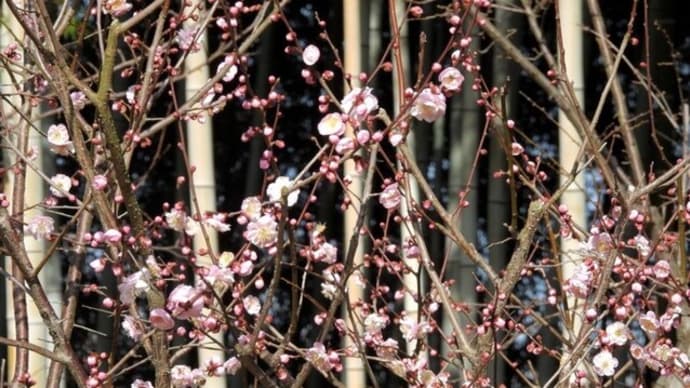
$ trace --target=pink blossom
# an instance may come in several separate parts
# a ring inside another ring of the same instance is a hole
[[[323,262],[329,264],[334,264],[337,259],[337,248],[328,242],[324,242],[319,244],[317,248],[312,251],[312,256],[314,261],[319,262]]]
[[[250,242],[260,248],[269,248],[276,244],[278,233],[278,225],[271,215],[264,215],[255,220],[251,221],[247,226],[247,229],[245,233],[245,238]]]
[[[319,123],[317,127],[319,134],[326,136],[333,136],[331,135],[341,136],[345,131],[346,127],[344,123],[340,113],[329,113],[322,118]]]
[[[116,17],[124,15],[132,9],[132,4],[130,4],[124,0],[106,0],[102,11],[106,14],[111,14]]]
[[[108,180],[106,176],[98,174],[100,175],[94,175],[93,181],[91,185],[93,189],[97,191],[101,191],[106,188],[108,184]]]
[[[584,298],[588,296],[592,288],[592,283],[594,280],[593,270],[597,269],[595,263],[580,263],[570,278],[566,280],[567,290],[568,293],[580,298]]]
[[[174,320],[166,310],[161,308],[157,308],[152,310],[151,310],[149,318],[152,326],[157,329],[166,331],[174,328],[175,324]]]
[[[253,315],[255,316],[259,314],[261,309],[261,302],[256,296],[250,295],[243,298],[243,305],[245,310],[249,315]]]
[[[151,382],[142,380],[141,379],[137,379],[131,384],[130,388],[153,388],[153,386]]]
[[[70,93],[70,98],[74,107],[75,110],[78,111],[82,110],[86,105],[87,101],[87,99],[84,93],[80,91],[77,91]]]
[[[335,150],[338,154],[343,155],[355,149],[355,145],[353,139],[349,137],[342,137],[338,142],[335,147]]]
[[[654,275],[657,279],[662,280],[663,280],[670,276],[671,270],[670,264],[665,260],[659,260],[654,266]]]
[[[649,334],[655,334],[659,328],[659,322],[654,311],[648,311],[644,314],[640,315],[638,319],[640,326],[642,330]]]
[[[367,143],[370,139],[371,135],[369,131],[365,129],[363,129],[356,132],[356,139],[358,143],[359,144],[363,145]]]
[[[601,376],[611,376],[615,373],[615,369],[619,363],[617,359],[607,350],[604,350],[599,353],[595,355],[592,361],[592,364],[596,373]]]
[[[234,64],[235,60],[234,55],[229,55],[224,58],[226,59],[218,65],[217,72],[225,71],[225,74],[222,79],[226,82],[231,82],[236,76],[238,72],[238,67]]]
[[[389,210],[397,208],[400,205],[402,196],[397,183],[392,183],[387,186],[380,195],[379,201],[385,208]]]
[[[51,186],[50,190],[53,196],[60,198],[64,198],[68,194],[71,189],[72,185],[72,180],[70,177],[63,174],[57,174],[50,179]]]
[[[241,367],[241,363],[237,357],[231,357],[223,364],[226,374],[230,375],[234,375],[238,372]]]
[[[54,230],[54,221],[51,217],[40,215],[32,217],[28,224],[24,228],[25,233],[31,234],[36,240],[50,237]]]
[[[405,139],[404,134],[397,130],[394,130],[390,132],[388,138],[390,143],[395,147],[396,147]]]
[[[319,60],[320,56],[320,50],[314,45],[309,44],[303,51],[302,56],[303,61],[307,66],[311,66],[315,64]]]
[[[170,376],[172,384],[174,388],[182,388],[195,387],[203,383],[205,379],[201,370],[196,369],[192,370],[189,366],[185,365],[174,365],[170,371]]]
[[[89,262],[89,266],[97,273],[98,273],[102,272],[105,268],[105,260],[101,259],[96,259]]]
[[[211,377],[215,377],[222,376],[224,373],[223,364],[218,357],[214,356],[205,362],[203,368],[207,376]]]
[[[399,348],[399,344],[394,338],[388,338],[384,341],[376,344],[375,348],[377,356],[382,358],[385,360],[393,360],[397,356]]]
[[[331,355],[335,352],[328,352],[323,344],[317,341],[311,348],[307,350],[306,355],[307,360],[318,369],[321,373],[326,374],[332,369],[334,368],[334,364],[331,362],[332,358]]]
[[[187,218],[186,214],[183,210],[175,209],[171,209],[171,211],[165,213],[165,217],[166,223],[171,229],[178,231],[183,231],[185,228],[186,218]]]
[[[444,95],[437,91],[433,91],[429,88],[425,88],[415,99],[414,104],[410,112],[412,116],[419,120],[422,120],[431,123],[442,117],[445,113],[446,107],[446,100]]]
[[[195,26],[186,26],[178,30],[176,35],[175,40],[181,50],[195,52],[199,51],[201,47],[201,40],[204,35],[199,35],[199,28]]]
[[[262,208],[262,204],[258,197],[252,196],[253,197],[248,197],[243,200],[241,205],[241,209],[242,215],[246,217],[250,220],[258,219],[261,215]]]
[[[366,86],[364,89],[354,88],[343,98],[341,105],[344,113],[355,119],[358,123],[363,121],[370,114],[378,109],[378,99],[372,94],[373,90]]]
[[[200,317],[204,304],[204,298],[197,289],[188,285],[178,285],[170,294],[166,305],[167,309],[172,312],[172,316],[179,319],[186,319]]]
[[[118,243],[120,242],[122,238],[122,234],[119,230],[115,229],[108,229],[108,230],[104,232],[103,236],[105,241],[109,243]]]
[[[139,340],[143,334],[143,331],[139,324],[132,316],[126,315],[123,319],[121,326],[125,333],[130,338],[135,341],[139,341]]]
[[[281,176],[277,178],[276,177],[275,181],[269,184],[266,190],[268,196],[271,201],[280,201],[282,198],[283,190],[290,191],[287,195],[287,206],[289,207],[294,205],[297,201],[299,197],[299,190],[292,190],[293,183],[288,176]]]
[[[431,326],[428,322],[424,321],[418,322],[417,318],[405,315],[401,320],[399,325],[401,333],[404,335],[405,339],[409,342],[420,338],[424,335],[429,333],[433,330]]]
[[[620,322],[615,322],[610,324],[606,328],[606,335],[610,342],[616,345],[621,346],[625,344],[628,340],[629,331],[624,323]]]
[[[213,287],[223,289],[234,284],[234,273],[230,265],[231,264],[222,258],[230,252],[224,252],[219,259],[219,265],[213,265],[209,268],[207,273],[204,277],[205,282],[199,282],[198,287],[204,287],[208,283]]]
[[[70,154],[74,152],[74,148],[73,144],[70,140],[69,135],[67,128],[64,124],[57,124],[49,126],[46,136],[48,141],[51,145],[51,150],[56,153],[65,156]]]
[[[226,221],[226,215],[221,213],[216,213],[211,216],[204,219],[204,223],[218,232],[222,233],[230,231],[231,227]]]
[[[461,87],[464,80],[464,77],[458,69],[454,67],[447,67],[440,73],[438,79],[441,86],[445,89],[449,91],[458,91]]]
[[[364,320],[364,329],[366,335],[375,335],[380,333],[382,329],[388,325],[389,320],[387,316],[377,313],[370,313]]]
[[[133,303],[136,296],[140,295],[147,291],[150,287],[149,283],[150,275],[147,269],[142,269],[126,277],[118,286],[120,300],[123,304],[128,305]]]
[[[321,285],[321,292],[327,299],[332,300],[337,294],[339,289],[338,285],[340,284],[341,279],[340,275],[336,273],[329,269],[325,269],[322,273],[324,279]]]

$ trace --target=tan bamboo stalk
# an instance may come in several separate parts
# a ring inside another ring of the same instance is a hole
[[[45,193],[43,181],[33,169],[25,168],[23,187],[16,187],[13,174],[8,174],[8,189],[5,193],[12,193],[13,213],[22,212],[24,222],[28,222],[35,216],[42,214],[41,208],[34,206],[43,201]],[[41,169],[43,160],[41,149],[42,138],[29,122],[24,121],[21,115],[31,112],[23,112],[22,100],[17,97],[9,97],[6,103],[4,99],[2,111],[6,121],[4,127],[8,129],[12,128],[21,132],[9,137],[9,141],[14,143],[16,147],[23,143],[22,137],[27,139],[26,150],[37,151],[32,163]],[[30,298],[26,298],[26,310],[28,325],[28,342],[45,348],[49,342],[49,335],[36,306]],[[3,49],[14,42],[20,46],[18,50],[23,60],[24,54],[22,49],[24,33],[21,26],[3,1],[2,16],[5,21],[0,32],[0,45]],[[45,386],[48,359],[35,352],[29,352],[27,371],[35,381],[37,386]],[[34,265],[41,261],[45,255],[45,240],[38,240],[26,235],[23,239],[27,254]],[[11,69],[2,68],[0,78],[4,96],[17,94],[22,90],[15,90],[22,85],[21,75],[14,73],[14,82],[10,75]],[[11,292],[6,292],[8,338],[16,338],[13,302],[18,297],[16,288]],[[42,271],[39,276],[43,282],[48,281],[51,291],[55,292],[55,277],[46,276],[47,271]],[[9,371],[13,371],[16,364],[15,349],[10,348],[8,353]],[[6,155],[9,165],[13,164],[18,158],[9,150]],[[14,1],[18,7],[24,8],[24,1]],[[6,269],[11,267],[11,260],[7,260]],[[12,289],[11,283],[7,283],[7,290]],[[58,285],[60,280],[58,270],[57,275]],[[50,297],[55,301],[55,294]],[[23,208],[31,208],[25,212]],[[56,292],[60,293],[59,285]]]
[[[584,72],[583,61],[582,0],[566,0],[558,3],[563,50],[560,62],[561,69],[565,69],[564,75],[571,84],[575,95],[573,103],[583,107],[584,101]],[[571,171],[583,141],[577,131],[576,125],[567,118],[563,111],[559,111],[559,161],[562,171]],[[567,205],[572,223],[584,228],[587,224],[586,211],[586,196],[584,190],[584,175],[580,173],[563,193],[560,204]],[[564,330],[565,338],[574,339],[578,334],[582,325],[583,312],[582,301],[572,296],[567,296],[568,316]],[[563,279],[571,278],[578,264],[574,253],[578,248],[578,241],[573,238],[563,238],[561,242],[561,252],[562,274]],[[560,180],[562,185],[569,177],[562,174]]]
[[[196,200],[199,212],[216,212],[216,191],[214,175],[214,164],[213,131],[211,117],[204,114],[204,120],[187,120],[185,124],[186,128],[186,141],[189,164],[193,169],[193,176],[190,180],[190,212],[197,212],[193,205]],[[190,53],[185,59],[184,68],[187,75],[185,82],[185,97],[193,96],[209,80],[208,59],[208,52],[206,44],[206,33],[203,29],[198,36],[198,42],[201,47],[198,51]],[[194,238],[193,244],[199,265],[209,265],[212,252],[216,252],[218,248],[218,242],[217,233],[211,228],[206,228],[207,241],[202,233],[198,233]],[[198,358],[200,366],[214,357],[223,362],[225,358],[223,349],[218,347],[217,343],[223,344],[223,332],[214,335],[212,340],[206,342],[206,346],[198,347]],[[226,388],[226,381],[224,377],[207,378],[205,387],[212,388]],[[202,13],[204,9],[204,1],[194,2],[193,8],[187,10],[199,8]],[[184,23],[186,28],[194,28],[195,22],[188,20]],[[206,254],[198,254],[202,249],[210,252]]]
[[[362,67],[361,37],[361,0],[343,0],[343,44],[344,72],[351,75],[355,83]],[[353,178],[346,191],[346,195],[351,199],[351,203],[345,212],[343,223],[343,252],[347,251],[350,240],[357,221],[358,212],[363,211],[361,197],[363,185],[362,179],[356,174],[354,162],[350,161],[344,164],[344,175]],[[366,374],[362,360],[357,356],[345,358],[343,375],[344,380],[348,387],[355,388],[363,388],[366,384]],[[364,290],[358,283],[355,277],[351,276],[347,283],[347,306],[352,306],[358,301],[363,300]],[[355,270],[359,270],[363,262],[363,251],[362,244],[359,244],[353,262]],[[347,336],[344,342],[344,347],[351,347],[357,345]],[[350,314],[345,313],[348,327],[353,328],[357,323],[350,320]],[[351,130],[347,135],[352,136]]]
[[[403,93],[409,82],[409,76],[406,72],[406,66],[409,62],[409,30],[406,22],[400,22],[406,17],[406,2],[391,0],[388,5],[393,9],[389,22],[392,35],[397,35],[397,43],[394,47],[393,59],[394,63],[393,70],[393,109],[392,116],[397,117],[404,102]],[[403,276],[403,285],[406,291],[403,301],[403,305],[406,316],[416,319],[419,313],[419,299],[423,294],[423,289],[420,289],[418,279],[414,272],[418,273],[420,264],[417,258],[408,258],[406,254],[407,250],[403,249],[402,252],[404,264],[415,272],[409,271]],[[400,215],[405,219],[409,218],[410,200],[419,204],[419,188],[414,176],[408,175],[406,188],[408,192],[405,200],[401,202]],[[403,245],[415,234],[403,225],[400,231],[400,238]],[[415,132],[410,130],[405,140],[411,150],[416,148]],[[407,346],[407,353],[412,354],[416,347],[416,341],[408,341]],[[399,161],[398,166],[403,169]]]

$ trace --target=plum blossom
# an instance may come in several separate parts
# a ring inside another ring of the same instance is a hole
[[[130,338],[135,341],[139,341],[139,340],[143,334],[143,331],[139,324],[132,316],[126,315],[123,319],[121,326],[125,333]]]
[[[430,123],[435,121],[445,114],[446,106],[446,100],[444,95],[438,91],[433,91],[429,88],[426,88],[416,96],[414,103],[410,112],[412,116],[419,120],[422,120]]]
[[[327,299],[331,300],[337,295],[338,291],[338,284],[340,284],[341,278],[339,274],[334,272],[330,269],[325,269],[322,273],[324,280],[321,284],[321,292]]]
[[[592,287],[592,283],[594,280],[594,276],[593,271],[596,271],[598,267],[594,262],[583,262],[578,265],[572,276],[566,280],[567,292],[570,294],[580,298],[585,298],[590,294]]]
[[[151,382],[142,380],[141,379],[137,379],[131,384],[130,388],[153,388],[153,386]]]
[[[150,286],[150,274],[147,269],[143,268],[142,269],[128,276],[118,285],[119,297],[121,302],[126,305],[133,303],[135,298],[136,297],[146,292]]]
[[[241,363],[237,357],[231,357],[223,364],[226,374],[230,375],[234,375],[238,372],[241,367]]]
[[[401,319],[399,324],[401,333],[404,335],[405,339],[409,342],[417,339],[424,335],[429,333],[433,330],[431,325],[425,321],[418,322],[416,318],[406,315]]]
[[[174,388],[183,388],[196,387],[204,384],[205,380],[203,376],[203,372],[201,370],[197,369],[192,370],[189,366],[185,365],[175,365],[170,371],[171,383]]]
[[[211,216],[205,218],[203,222],[207,226],[212,228],[217,231],[222,233],[230,231],[230,225],[226,223],[226,218],[225,214],[220,213],[216,213]]]
[[[255,220],[251,221],[247,226],[247,229],[245,233],[245,238],[250,242],[260,248],[269,248],[276,244],[278,235],[278,224],[271,215],[264,215]]]
[[[236,76],[238,72],[238,68],[235,62],[235,55],[229,55],[224,58],[226,59],[218,65],[217,72],[225,71],[225,75],[223,76],[222,80],[226,82],[231,82]]]
[[[355,144],[353,139],[349,137],[342,137],[338,142],[335,147],[335,150],[338,154],[343,155],[350,151],[351,151],[355,149]]]
[[[458,69],[454,67],[447,67],[440,73],[438,79],[441,86],[445,89],[449,91],[458,91],[461,87],[464,80],[464,77]]]
[[[250,315],[256,316],[260,313],[261,307],[261,302],[256,296],[250,295],[243,298],[243,305],[246,312]]]
[[[364,89],[358,88],[353,88],[342,100],[341,105],[344,113],[355,119],[358,123],[363,121],[368,115],[377,110],[379,106],[377,97],[372,94],[373,90],[369,87],[365,87]]]
[[[122,234],[119,230],[112,228],[107,230],[103,233],[104,242],[105,241],[108,243],[115,244],[120,242],[122,238]]]
[[[156,308],[150,311],[149,321],[154,328],[161,330],[169,330],[174,328],[175,324],[174,320],[166,310],[161,308]]]
[[[292,180],[286,176],[279,176],[275,181],[268,185],[267,190],[267,195],[271,201],[281,201],[283,189],[290,190],[293,184]],[[292,190],[287,196],[287,206],[289,207],[294,205],[297,201],[299,197],[299,190]]]
[[[178,44],[179,48],[184,51],[188,51],[195,52],[199,51],[201,47],[201,42],[203,38],[203,35],[199,35],[199,28],[195,26],[186,26],[178,30],[174,41]]]
[[[190,217],[186,217],[185,222],[184,230],[186,235],[191,236],[193,236],[199,233],[201,229],[199,222]]]
[[[657,279],[662,280],[663,280],[670,276],[671,272],[671,268],[669,263],[665,260],[660,260],[654,264],[654,275]]]
[[[199,287],[205,287],[207,283],[216,288],[225,289],[225,287],[234,284],[234,273],[228,262],[228,264],[223,264],[223,256],[229,254],[229,252],[224,252],[219,259],[219,265],[212,265],[204,276],[205,282],[200,282],[196,285]]]
[[[344,122],[340,113],[334,112],[336,113],[330,113],[324,116],[320,121],[317,127],[319,134],[326,136],[340,136],[345,133],[346,126]]]
[[[79,111],[83,109],[86,105],[87,101],[86,95],[82,92],[80,91],[70,92],[70,98],[74,107],[75,110]]]
[[[36,215],[38,216],[34,216],[24,228],[25,233],[31,234],[36,240],[45,238],[49,238],[54,230],[54,221],[51,217],[40,215]]]
[[[392,338],[388,338],[384,341],[376,344],[375,348],[377,356],[389,361],[394,359],[397,355],[399,348],[398,341]]]
[[[132,4],[130,4],[124,0],[107,0],[104,5],[103,10],[104,14],[111,14],[116,17],[124,15],[132,9]]]
[[[586,244],[585,247],[586,250],[593,254],[604,257],[614,248],[614,241],[609,233],[596,232],[591,235]]]
[[[53,196],[60,198],[64,198],[70,190],[72,186],[72,180],[70,177],[63,174],[56,174],[55,176],[51,177],[50,181],[51,185],[50,190]]]
[[[645,313],[640,315],[638,319],[640,326],[642,330],[649,334],[655,334],[659,328],[660,324],[658,320],[655,312],[650,310]]]
[[[606,327],[606,335],[612,344],[620,346],[624,345],[628,340],[628,336],[629,332],[625,324],[621,322],[614,322]]]
[[[91,186],[94,190],[99,191],[103,190],[106,186],[107,188],[108,181],[107,177],[104,175],[99,174],[94,176]]]
[[[172,316],[179,319],[187,319],[200,316],[204,305],[204,296],[195,288],[188,285],[179,285],[169,294],[166,308],[172,312]]]
[[[178,231],[183,231],[185,228],[186,217],[186,213],[182,210],[176,209],[172,209],[171,211],[164,214],[167,226],[172,229]]]
[[[380,333],[382,329],[386,327],[389,321],[388,317],[375,312],[368,315],[364,320],[364,324],[365,334],[370,335],[374,335]]]
[[[46,136],[48,141],[51,145],[51,150],[56,153],[65,156],[70,154],[74,152],[74,148],[73,144],[70,140],[67,128],[64,124],[57,124],[49,126]]]
[[[651,252],[651,248],[649,240],[644,236],[640,235],[637,235],[634,237],[635,247],[638,251],[641,257],[645,258],[649,257],[649,256]]]
[[[317,248],[312,251],[312,257],[314,261],[319,262],[323,262],[327,264],[334,264],[337,259],[337,249],[338,248],[327,242],[322,242]]]
[[[315,45],[311,44],[303,49],[302,58],[303,62],[308,66],[312,66],[319,60],[320,56],[320,50]]]
[[[397,183],[392,183],[387,186],[380,195],[379,201],[385,208],[389,210],[397,208],[401,202],[402,196],[399,190],[399,187]]]
[[[203,369],[208,377],[215,377],[222,376],[224,372],[223,364],[219,358],[214,356],[209,359],[205,361]]]
[[[339,358],[337,354],[333,351],[328,352],[323,344],[317,341],[311,348],[307,350],[306,355],[306,359],[316,367],[321,373],[325,374],[335,367],[339,362]]]
[[[612,354],[609,350],[604,350],[594,356],[592,361],[594,369],[597,374],[601,376],[612,376],[615,372],[615,368],[618,366],[619,362]]]
[[[243,200],[241,205],[241,209],[242,215],[250,220],[254,220],[260,217],[262,209],[262,204],[258,197],[252,196],[253,197],[248,197]]]

